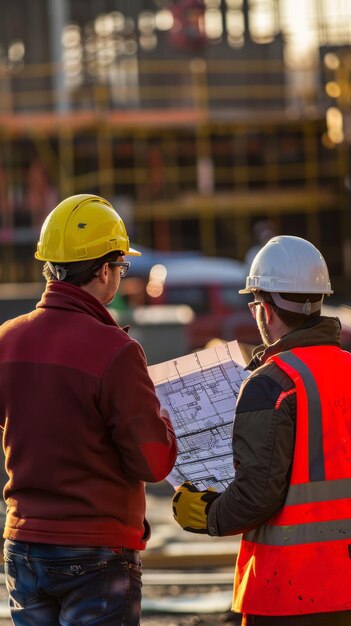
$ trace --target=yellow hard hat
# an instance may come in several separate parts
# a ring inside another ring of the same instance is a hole
[[[126,255],[138,256],[142,253],[129,247],[129,239],[122,219],[108,201],[98,196],[87,194],[80,194],[69,197],[56,206],[43,223],[37,248],[35,258],[42,261],[63,262],[67,263],[71,262],[89,260],[101,257],[110,252],[119,251]]]

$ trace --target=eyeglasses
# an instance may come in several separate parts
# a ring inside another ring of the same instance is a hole
[[[113,262],[108,262],[108,265],[114,267],[119,267],[120,269],[120,277],[123,278],[126,276],[130,267],[130,262],[122,262],[117,261]]]
[[[259,301],[248,302],[248,306],[253,318],[256,320],[257,315],[256,311],[256,307],[263,304],[261,303],[263,302]]]

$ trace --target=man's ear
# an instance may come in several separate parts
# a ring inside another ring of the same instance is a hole
[[[107,283],[108,277],[108,263],[106,262],[98,269],[98,273],[97,275],[101,281],[105,284]]]
[[[263,302],[262,305],[264,312],[266,323],[270,323],[272,321],[274,312],[272,307],[269,303],[265,302]]]

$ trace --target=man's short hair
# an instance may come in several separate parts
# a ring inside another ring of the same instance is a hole
[[[278,317],[284,324],[290,328],[295,328],[302,325],[307,319],[314,318],[321,316],[321,308],[319,308],[315,311],[309,314],[293,312],[286,310],[281,307],[276,305],[270,292],[258,291],[256,294],[260,300],[269,303],[276,312]],[[280,298],[289,302],[302,303],[308,302],[315,303],[323,300],[322,294],[290,293],[279,293]]]
[[[61,263],[45,262],[43,269],[43,275],[47,282],[57,280],[75,285],[81,287],[91,282],[96,275],[96,272],[104,263],[116,261],[122,253],[118,251],[107,253],[107,254],[100,258],[91,260],[67,263]]]

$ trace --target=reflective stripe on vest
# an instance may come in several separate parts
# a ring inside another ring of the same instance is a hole
[[[322,426],[321,405],[319,392],[312,373],[302,360],[298,358],[291,352],[284,352],[279,355],[279,359],[291,366],[299,373],[304,383],[307,392],[308,406],[308,427],[309,431],[308,446],[308,456],[310,481],[322,481],[325,477]]]
[[[351,541],[351,518],[343,520],[335,520],[324,522],[314,522],[300,524],[276,526],[271,526],[268,524],[263,524],[256,532],[254,531],[245,533],[245,540],[274,546],[290,546],[300,544],[308,544],[314,542],[322,542],[347,539]],[[351,506],[351,500],[349,497],[349,506]]]
[[[290,485],[286,500],[282,509],[267,522],[256,529],[244,533],[236,566],[234,610],[246,613],[269,615],[292,615],[304,613],[328,612],[351,609],[351,416],[351,386],[343,374],[351,371],[351,355],[335,347],[300,348],[271,358],[295,382],[297,401],[296,442]],[[327,385],[328,379],[326,373],[333,370],[333,387]]]

